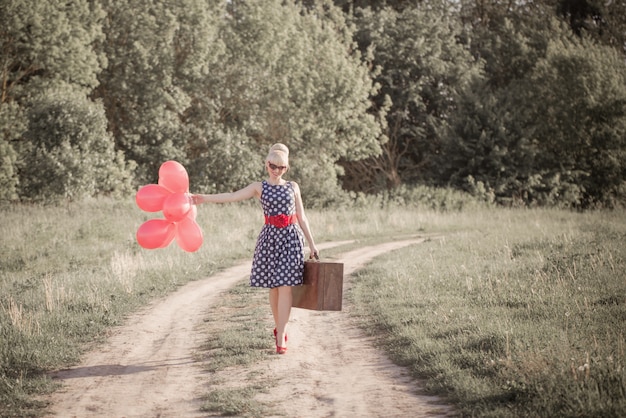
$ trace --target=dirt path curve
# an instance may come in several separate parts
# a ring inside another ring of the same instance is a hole
[[[171,295],[154,303],[129,319],[124,326],[116,329],[101,349],[88,354],[81,365],[55,373],[54,378],[60,380],[64,387],[49,398],[51,417],[201,417],[199,396],[204,393],[203,372],[193,360],[193,351],[203,341],[196,328],[207,314],[207,307],[216,301],[220,293],[249,275],[250,262],[245,262],[210,277],[187,284]],[[394,365],[378,350],[373,348],[369,340],[345,312],[319,312],[294,309],[289,334],[289,353],[259,365],[281,381],[259,400],[282,406],[285,417],[356,417],[445,416],[449,409],[439,404],[437,398],[415,395],[416,383],[409,378],[403,369]],[[349,284],[349,275],[375,257],[386,252],[422,242],[425,238],[415,238],[361,248],[344,254],[336,261],[343,262],[347,288]],[[321,249],[345,243],[326,244]]]

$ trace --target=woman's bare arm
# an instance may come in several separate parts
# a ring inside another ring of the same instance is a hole
[[[259,182],[255,182],[241,189],[234,192],[214,194],[191,194],[192,203],[196,205],[204,203],[227,203],[245,200],[256,197],[256,198],[260,198],[262,190],[262,184]]]
[[[295,194],[296,213],[300,227],[302,230],[309,246],[311,256],[319,256],[319,253],[315,245],[314,239],[311,232],[309,224],[308,219],[305,213],[302,201],[299,187],[296,182],[292,182]]]

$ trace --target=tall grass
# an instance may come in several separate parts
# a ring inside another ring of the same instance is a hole
[[[396,361],[410,368],[416,377],[428,379],[427,388],[433,392],[447,395],[465,414],[473,416],[587,416],[618,417],[626,414],[626,340],[626,220],[623,213],[579,214],[556,211],[525,211],[492,210],[457,217],[458,232],[446,235],[444,239],[402,250],[379,260],[360,272],[355,280],[351,296],[366,328],[379,337],[382,345]]]
[[[0,267],[0,415],[36,415],[43,406],[33,401],[33,395],[53,389],[43,373],[48,370],[75,363],[86,348],[100,341],[108,327],[123,323],[126,315],[152,299],[164,295],[190,280],[205,277],[238,259],[249,257],[259,225],[259,213],[249,206],[212,207],[199,211],[198,220],[204,229],[205,241],[198,253],[185,253],[173,243],[170,247],[156,251],[144,250],[136,244],[135,233],[141,222],[159,215],[142,213],[131,200],[126,202],[98,201],[72,204],[64,207],[20,207],[3,210],[0,231],[2,237]]]
[[[355,239],[355,246],[415,233],[438,233],[445,238],[386,256],[359,274],[352,294],[366,327],[376,334],[389,352],[418,376],[428,378],[430,390],[448,394],[469,414],[498,416],[513,411],[520,414],[547,416],[554,412],[570,415],[614,414],[624,411],[624,323],[625,315],[624,244],[626,229],[623,213],[576,214],[558,211],[516,211],[474,208],[447,212],[381,205],[375,204],[334,211],[308,211],[317,241]],[[175,245],[151,252],[136,245],[134,233],[143,221],[158,216],[141,212],[132,201],[95,200],[56,208],[29,206],[2,209],[0,255],[0,416],[37,416],[46,408],[36,401],[38,395],[54,389],[44,372],[77,362],[84,350],[98,344],[111,326],[122,324],[129,313],[186,283],[207,276],[239,260],[250,258],[262,219],[258,205],[208,205],[200,207],[198,219],[205,237],[201,250],[190,255]],[[220,340],[206,342],[214,354],[220,350]],[[254,345],[240,350],[255,351]]]
[[[162,296],[191,280],[205,277],[237,260],[249,258],[262,223],[262,213],[259,206],[253,204],[207,205],[200,207],[197,220],[204,232],[204,243],[198,252],[190,254],[180,250],[173,242],[168,248],[151,251],[140,248],[135,241],[135,231],[146,220],[161,215],[144,213],[136,207],[132,198],[125,201],[95,200],[58,207],[20,206],[1,208],[0,242],[0,416],[22,416],[37,415],[44,406],[34,400],[36,395],[54,389],[44,372],[77,362],[82,352],[102,339],[109,327],[122,324],[127,315],[152,299]],[[370,214],[364,209],[354,211],[310,212],[309,216],[318,241],[374,237],[383,233],[399,233],[405,226],[412,230],[424,220],[418,216],[407,225],[386,218],[383,212]]]

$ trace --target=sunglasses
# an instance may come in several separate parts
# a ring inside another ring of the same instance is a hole
[[[288,167],[284,166],[279,166],[272,163],[268,163],[271,170],[277,170],[277,169],[281,171],[286,169]]]

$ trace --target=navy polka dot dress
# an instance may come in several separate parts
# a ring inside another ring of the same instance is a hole
[[[304,264],[304,243],[302,231],[296,222],[282,228],[269,224],[264,225],[258,237],[254,254],[250,279],[250,286],[259,287],[271,288],[283,286],[293,286],[302,284]],[[291,182],[287,182],[283,185],[272,185],[263,180],[262,187],[261,202],[264,214],[269,217],[281,214],[292,215],[296,214],[295,201],[295,193]]]

